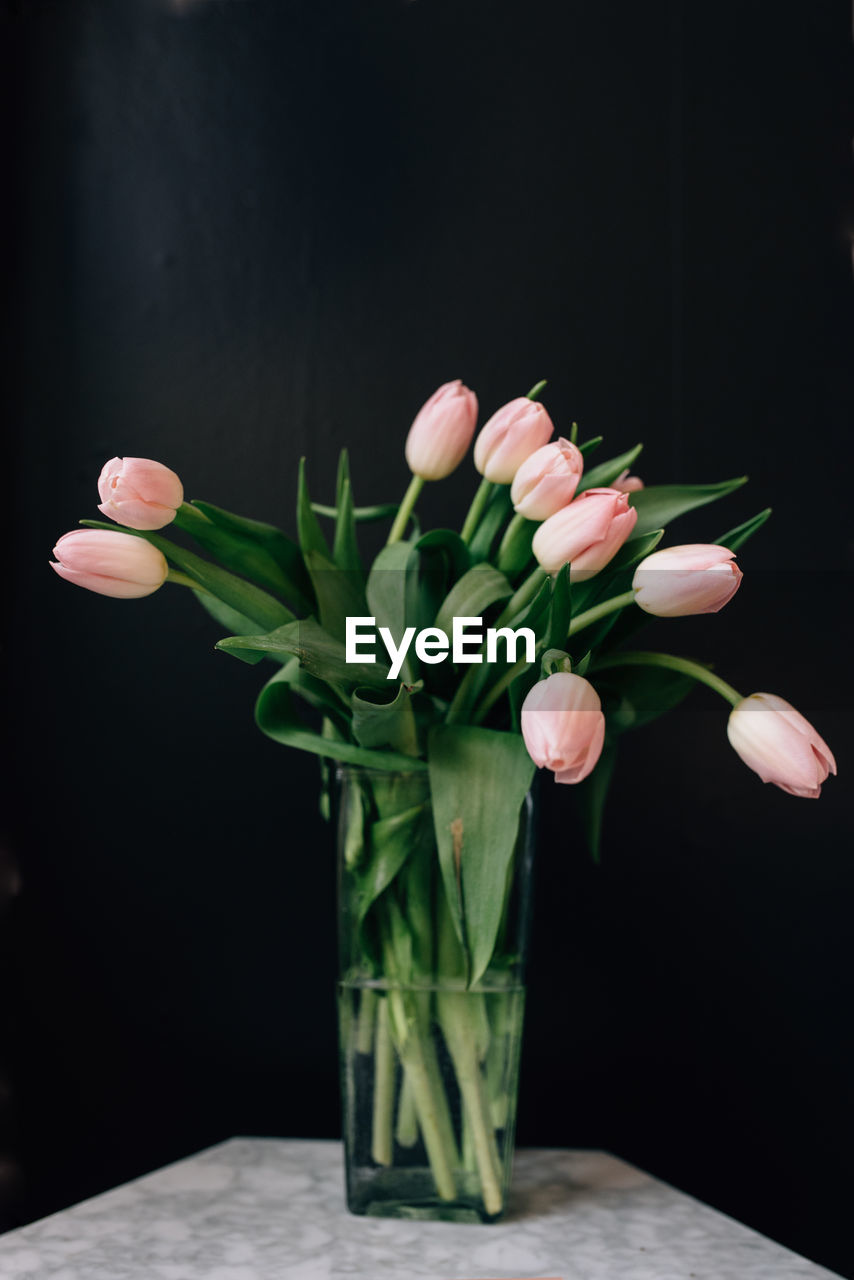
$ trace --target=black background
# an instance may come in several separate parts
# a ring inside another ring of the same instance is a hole
[[[750,487],[678,525],[679,541],[711,539],[768,504],[774,519],[742,552],[743,589],[721,616],[654,625],[649,643],[710,659],[737,688],[779,692],[811,719],[836,751],[841,775],[814,804],[761,785],[727,746],[724,705],[706,690],[626,744],[609,806],[602,866],[593,868],[579,843],[571,790],[546,786],[518,1137],[523,1144],[604,1146],[837,1270],[851,1272],[852,908],[850,605],[854,318],[850,247],[854,105],[849,9],[843,2],[726,0],[715,6],[621,0],[423,0],[369,4],[246,0],[174,5],[148,0],[37,0],[2,7],[8,194],[4,207],[11,485],[4,508],[6,789],[2,881],[4,1223],[24,1221],[235,1133],[337,1137],[332,837],[316,813],[316,762],[263,739],[250,714],[262,673],[212,651],[218,630],[180,588],[127,604],[72,590],[46,568],[54,539],[96,508],[95,477],[108,456],[156,457],[180,472],[188,495],[292,527],[296,463],[304,452],[315,497],[329,500],[338,448],[350,445],[357,502],[391,501],[406,485],[402,443],[414,411],[440,381],[459,376],[477,390],[485,414],[545,376],[545,401],[560,430],[575,419],[618,451],[645,440],[639,471],[649,483],[752,475]],[[474,481],[469,463],[421,503],[428,521],[458,524]]]

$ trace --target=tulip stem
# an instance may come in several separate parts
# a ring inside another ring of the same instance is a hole
[[[190,503],[183,502],[177,510],[173,525],[192,535],[194,528],[205,527],[209,530],[213,523],[204,513]]]
[[[703,665],[691,660],[663,653],[644,651],[626,651],[613,654],[595,661],[594,667],[596,671],[621,666],[649,666],[665,668],[678,672],[708,686],[734,706],[743,700],[742,695],[726,682]]]
[[[568,635],[571,636],[612,613],[633,604],[635,597],[632,589],[581,612],[571,620]]]
[[[461,531],[461,538],[466,544],[470,542],[484,513],[485,508],[489,500],[494,486],[488,479],[482,478],[472,502]]]
[[[482,677],[482,666],[478,664],[470,667],[463,677],[451,702],[446,718],[446,724],[457,724],[467,716],[477,695],[477,686]],[[520,614],[534,599],[548,575],[538,566],[520,587],[494,625],[497,629],[503,627]],[[490,702],[486,709],[493,704]]]
[[[520,659],[502,674],[491,689],[487,690],[479,706],[472,717],[472,723],[476,725],[482,723],[488,713],[505,691],[517,677],[533,665],[526,660]]]
[[[398,510],[388,537],[386,545],[390,545],[401,540],[405,531],[407,523],[420,494],[425,482],[421,476],[413,475],[403,499]]]
[[[519,615],[534,599],[549,575],[543,569],[538,566],[521,585],[514,594],[494,625],[497,629],[502,627]]]
[[[207,595],[212,595],[209,591],[196,580],[176,569],[169,567],[166,580],[171,583],[191,588],[194,591]]]
[[[419,476],[412,476],[408,488],[403,496],[403,501],[397,509],[397,515],[394,519],[394,523],[385,545],[390,548],[393,543],[399,543],[405,533],[408,519],[412,514],[412,509],[419,498],[424,485],[424,480]]]

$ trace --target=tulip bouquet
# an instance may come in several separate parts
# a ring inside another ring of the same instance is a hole
[[[320,756],[324,812],[336,762],[343,787],[340,808],[344,1083],[348,1107],[369,1064],[370,1117],[361,1154],[359,1132],[350,1133],[350,1203],[358,1212],[401,1203],[394,1188],[364,1190],[368,1174],[422,1161],[419,1203],[468,1207],[487,1220],[502,1212],[513,1127],[513,1079],[518,1057],[523,913],[514,896],[525,847],[523,827],[536,766],[575,788],[590,847],[597,854],[603,807],[620,737],[676,706],[699,681],[729,702],[728,738],[738,755],[763,778],[795,796],[816,797],[835,760],[814,727],[781,697],[761,692],[744,698],[703,662],[630,645],[645,619],[717,612],[742,583],[734,555],[770,515],[767,509],[707,544],[660,546],[670,522],[739,488],[743,477],[714,484],[646,486],[630,472],[641,446],[591,466],[601,437],[578,442],[576,426],[558,440],[538,386],[494,412],[474,440],[474,465],[482,478],[460,528],[421,530],[415,508],[424,483],[441,481],[460,465],[475,435],[478,407],[474,393],[457,381],[440,386],[412,422],[404,451],[412,478],[401,503],[362,509],[354,504],[346,450],[341,453],[334,504],[312,502],[302,464],[297,485],[295,540],[279,529],[201,501],[185,502],[179,477],[159,463],[128,457],[107,462],[98,481],[101,512],[115,524],[90,521],[58,540],[53,567],[62,577],[101,594],[142,598],[169,581],[190,589],[227,634],[216,647],[250,664],[270,659],[277,668],[257,696],[256,722],[271,739]],[[361,522],[389,521],[387,541],[366,571],[356,537]],[[180,544],[158,532],[169,524],[187,536]]]

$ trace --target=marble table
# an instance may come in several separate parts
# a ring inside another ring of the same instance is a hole
[[[586,1151],[522,1150],[517,1154],[512,1197],[504,1222],[483,1226],[352,1217],[344,1210],[341,1147],[335,1142],[236,1138],[0,1238],[0,1280],[344,1280],[417,1280],[530,1280],[818,1280],[833,1274],[606,1153]]]

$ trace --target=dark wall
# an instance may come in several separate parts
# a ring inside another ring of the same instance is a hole
[[[688,4],[485,0],[393,2],[22,0],[1,10],[12,200],[8,204],[10,459],[15,475],[5,579],[14,587],[3,649],[8,753],[1,901],[20,889],[1,917],[5,1036],[1,1187],[7,1223],[33,1217],[234,1133],[337,1136],[332,848],[316,808],[316,762],[262,739],[250,714],[262,674],[212,651],[218,631],[176,587],[127,605],[69,589],[46,568],[55,537],[95,510],[95,477],[108,456],[157,457],[181,473],[188,494],[291,527],[297,459],[305,453],[315,494],[329,495],[339,446],[350,445],[358,502],[390,501],[407,483],[402,443],[414,411],[440,381],[463,376],[488,412],[544,376],[555,423],[606,436],[613,452],[646,441],[639,470],[649,483],[752,475],[750,488],[682,524],[680,540],[709,540],[768,504],[775,518],[741,554],[745,585],[721,616],[654,626],[649,641],[714,661],[737,688],[779,692],[812,719],[837,753],[841,777],[813,804],[761,785],[727,747],[724,705],[701,689],[676,713],[626,743],[607,816],[602,864],[593,868],[581,847],[569,789],[546,787],[519,1135],[522,1144],[605,1146],[836,1269],[854,1271],[850,1238],[851,1032],[850,589],[854,302],[849,245],[852,127],[850,13],[842,2]],[[424,499],[426,517],[459,523],[473,479],[469,467]]]

